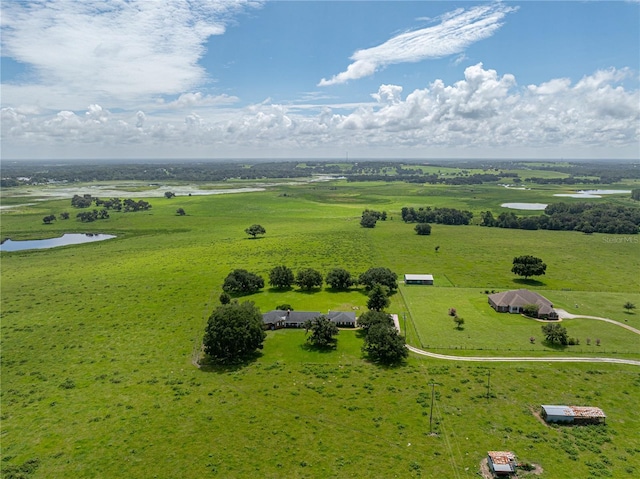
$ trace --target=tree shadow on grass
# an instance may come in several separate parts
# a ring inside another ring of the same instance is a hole
[[[198,362],[199,368],[202,372],[223,374],[238,371],[254,363],[264,355],[261,351],[255,351],[255,352],[237,361],[230,363],[220,363],[206,356]]]
[[[551,342],[547,340],[543,340],[542,343],[545,346],[556,351],[565,351],[568,347],[568,345],[564,345],[553,342]]]
[[[546,283],[541,281],[529,278],[528,279],[522,278],[515,278],[517,279],[513,279],[513,282],[517,284],[531,286],[546,286]]]
[[[329,353],[336,351],[337,347],[337,341],[335,341],[331,344],[326,346],[322,346],[314,345],[308,342],[302,343],[300,346],[301,349],[307,352]]]
[[[322,288],[320,287],[314,287],[316,288],[306,289],[297,289],[296,292],[299,293],[310,295],[318,293],[322,291]]]
[[[362,358],[365,362],[378,367],[385,370],[390,371],[396,370],[403,367],[407,365],[407,359],[402,359],[398,361],[390,362],[384,362],[379,360],[375,360],[371,358],[369,358],[367,354],[363,352]]]
[[[267,288],[267,291],[270,293],[280,293],[289,292],[293,290],[293,287],[291,286],[287,287],[271,287]]]

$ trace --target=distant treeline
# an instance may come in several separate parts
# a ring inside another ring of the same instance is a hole
[[[571,176],[573,177],[557,178],[549,178],[533,177],[527,178],[527,181],[538,184],[572,185],[579,184],[609,184],[614,183],[620,181],[620,178],[612,178],[608,177],[600,178],[578,178]]]
[[[480,219],[480,226],[534,230],[541,229],[571,231],[580,231],[586,233],[628,234],[638,234],[640,225],[640,209],[609,204],[577,203],[572,204],[562,203],[556,203],[546,207],[543,215],[518,217],[512,212],[501,213],[496,219],[490,211],[481,212]]]
[[[201,182],[224,181],[231,179],[296,178],[307,177],[313,174],[340,174],[340,168],[336,165],[318,165],[309,163],[289,162],[262,162],[253,164],[206,162],[199,163],[187,162],[170,164],[135,163],[121,164],[117,163],[49,165],[21,164],[3,165],[2,178],[0,186],[5,187],[18,186],[22,184],[39,184],[55,182],[69,182],[118,181],[127,180],[156,182],[179,181]]]
[[[441,208],[421,207],[417,209],[410,207],[403,207],[401,210],[402,220],[407,223],[432,223],[450,225],[468,225],[473,217],[473,213],[469,211],[450,208]]]
[[[513,175],[505,175],[484,173],[482,174],[470,174],[466,175],[449,177],[436,174],[423,174],[419,172],[406,173],[393,175],[369,174],[361,174],[357,175],[349,174],[345,175],[348,181],[352,182],[363,181],[380,181],[393,182],[400,181],[410,183],[444,184],[449,185],[468,185],[481,184],[487,182],[496,182],[504,178],[513,178]]]
[[[250,160],[244,161],[201,161],[185,160],[145,162],[139,161],[89,161],[85,163],[71,162],[65,164],[49,162],[3,162],[0,187],[13,187],[25,184],[42,184],[54,182],[74,183],[79,182],[130,180],[156,182],[178,181],[199,182],[216,182],[237,179],[299,178],[325,174],[345,176],[350,181],[374,181],[460,185],[471,185],[509,180],[514,183],[525,181],[541,184],[610,184],[626,179],[640,178],[640,165],[627,163],[596,162],[552,163],[505,161],[453,161],[436,164],[423,162],[362,160],[347,162],[321,160],[267,161]],[[565,178],[543,178],[535,175],[537,171],[550,171],[572,175]],[[532,177],[524,177],[522,170],[531,171]],[[428,173],[422,169],[425,165],[432,167]],[[433,167],[443,169],[433,173]],[[513,169],[520,170],[520,176]]]

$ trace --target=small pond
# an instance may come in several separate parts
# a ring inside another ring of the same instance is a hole
[[[65,234],[61,237],[38,240],[33,240],[15,241],[8,239],[0,245],[0,251],[8,251],[6,252],[34,249],[44,249],[62,246],[100,241],[111,239],[117,237],[113,235],[103,234]]]
[[[621,194],[630,194],[632,190],[582,190],[575,193],[567,194],[554,194],[554,196],[559,197],[584,198],[602,198],[601,194],[602,195]]]
[[[549,205],[540,203],[502,203],[501,207],[513,209],[526,210],[543,210]]]

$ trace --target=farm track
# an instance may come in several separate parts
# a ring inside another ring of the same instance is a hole
[[[497,357],[459,356],[445,355],[426,351],[409,345],[405,345],[409,350],[419,355],[440,359],[456,361],[479,362],[560,362],[568,363],[572,362],[595,363],[603,363],[624,364],[640,366],[640,360],[625,359],[617,358],[593,357]]]

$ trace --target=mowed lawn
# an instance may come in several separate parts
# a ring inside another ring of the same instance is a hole
[[[569,337],[579,339],[581,344],[558,349],[545,343],[541,328],[545,323],[514,314],[495,312],[488,303],[487,293],[480,289],[401,285],[401,295],[407,302],[407,335],[411,343],[430,349],[473,350],[475,356],[485,350],[505,352],[514,351],[522,353],[544,351],[548,352],[604,354],[609,353],[638,355],[640,336],[619,326],[590,319],[573,319],[561,321],[567,329]],[[637,325],[638,321],[635,314],[625,314],[622,306],[627,299],[637,304],[640,300],[640,294],[624,293],[573,293],[541,290],[541,294],[553,300],[556,307],[565,308],[574,314],[597,315],[604,314],[625,324],[631,324],[624,319],[632,318],[631,325]],[[450,308],[455,308],[458,315],[464,319],[464,324],[459,329],[448,312]],[[603,309],[589,307],[594,303],[611,305]],[[565,302],[558,302],[554,298],[564,298]],[[600,339],[600,345],[596,346],[596,339]],[[574,307],[579,302],[579,309]],[[591,340],[588,346],[587,339]]]
[[[487,450],[510,448],[522,459],[543,466],[542,478],[572,478],[607,473],[612,477],[636,477],[640,468],[640,418],[629,412],[640,408],[640,369],[632,366],[573,364],[457,364],[411,356],[405,365],[389,369],[367,362],[360,351],[362,340],[356,331],[340,331],[337,350],[322,353],[305,347],[304,331],[270,331],[260,357],[243,367],[226,369],[194,368],[206,319],[216,305],[224,278],[231,269],[244,268],[266,276],[273,266],[312,267],[324,273],[337,265],[358,274],[373,266],[386,266],[398,273],[434,273],[435,288],[407,288],[393,296],[390,312],[409,312],[419,336],[408,328],[410,342],[432,347],[487,348],[486,354],[503,354],[503,348],[536,348],[535,354],[546,354],[538,326],[518,316],[492,314],[482,290],[523,287],[509,271],[513,255],[535,254],[548,263],[548,273],[531,286],[572,312],[577,302],[581,313],[606,316],[638,326],[637,315],[623,312],[624,301],[638,302],[638,244],[605,242],[606,236],[540,231],[533,232],[434,225],[432,236],[419,238],[398,216],[403,205],[432,204],[422,188],[399,185],[353,185],[339,182],[334,185],[287,186],[259,193],[148,199],[154,205],[150,212],[115,214],[108,220],[85,225],[73,219],[43,226],[42,216],[71,210],[68,200],[49,200],[2,213],[2,237],[43,238],[70,232],[99,232],[119,235],[115,240],[50,250],[2,253],[2,385],[2,467],[4,472],[35,459],[37,466],[29,477],[156,477],[160,478],[243,477],[474,477]],[[347,292],[266,289],[238,300],[253,300],[264,311],[289,302],[296,310],[365,309],[367,298],[360,289]],[[543,403],[595,404],[608,414],[606,428],[557,428],[544,425],[531,413]],[[575,337],[601,337],[603,351],[639,352],[630,335],[611,325],[576,319],[565,323]],[[387,211],[392,218],[369,231],[359,226],[359,216],[365,207]],[[255,222],[267,229],[266,237],[250,240],[243,230]],[[460,332],[446,314],[454,306],[467,321]],[[440,205],[447,204],[446,192],[437,189]],[[431,382],[436,393],[431,422]],[[184,208],[188,216],[176,216],[177,207]]]

